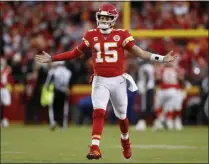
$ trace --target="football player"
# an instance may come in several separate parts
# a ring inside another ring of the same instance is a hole
[[[159,88],[156,95],[156,109],[157,117],[154,123],[153,131],[154,130],[160,130],[164,128],[162,123],[165,121],[166,126],[168,130],[172,130],[174,129],[180,131],[183,127],[181,119],[181,113],[183,102],[186,96],[186,94],[183,89],[184,77],[184,71],[178,64],[176,59],[172,64],[168,63],[164,65],[164,66],[160,68],[160,81]]]
[[[98,159],[102,157],[101,152],[99,148],[100,141],[102,134],[104,122],[105,113],[106,109],[109,99],[110,99],[113,106],[115,114],[118,119],[118,123],[120,127],[121,135],[121,143],[123,150],[123,154],[126,159],[131,158],[131,151],[130,142],[129,138],[128,131],[129,122],[126,116],[127,108],[127,100],[126,79],[130,81],[130,85],[129,89],[132,91],[138,90],[137,89],[136,85],[130,75],[124,73],[124,50],[127,50],[137,57],[144,59],[148,59],[152,61],[160,62],[165,63],[174,61],[176,56],[172,56],[172,51],[165,56],[163,56],[145,51],[140,48],[134,43],[134,39],[127,30],[121,29],[115,29],[113,28],[117,19],[119,15],[117,10],[112,4],[106,3],[99,8],[98,12],[96,12],[97,28],[90,30],[85,33],[81,43],[73,50],[56,55],[52,56],[45,52],[41,55],[36,55],[34,59],[38,62],[46,63],[55,61],[70,60],[75,58],[84,54],[88,47],[92,49],[92,54],[94,73],[92,85],[92,101],[94,110],[93,113],[92,142],[89,153],[87,155],[87,159]]]
[[[13,83],[12,76],[12,72],[11,67],[7,65],[7,62],[5,58],[4,57],[0,57],[0,67],[1,71],[0,86],[0,97],[1,115],[1,125],[2,127],[6,127],[10,124],[9,123],[7,118],[5,118],[4,111],[5,108],[11,105],[11,94],[9,89],[8,86]]]

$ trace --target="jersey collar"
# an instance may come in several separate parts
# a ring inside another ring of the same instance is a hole
[[[112,32],[113,28],[109,28],[111,29],[105,30],[99,29],[99,31],[103,34],[110,34]]]

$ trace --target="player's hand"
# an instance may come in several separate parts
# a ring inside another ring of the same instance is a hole
[[[177,55],[172,55],[173,53],[173,51],[171,51],[164,57],[163,62],[166,63],[173,62],[175,59],[176,61]]]
[[[41,52],[44,54],[40,55],[35,55],[35,61],[41,63],[47,63],[52,62],[52,60],[51,56],[47,53],[43,51]]]

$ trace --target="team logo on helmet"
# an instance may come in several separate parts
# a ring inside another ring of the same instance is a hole
[[[113,37],[114,41],[119,41],[120,40],[120,36],[118,35],[116,35]]]

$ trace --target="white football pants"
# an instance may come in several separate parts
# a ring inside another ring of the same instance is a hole
[[[9,88],[1,88],[0,91],[0,98],[1,102],[0,100],[1,105],[8,106],[11,104],[11,95],[8,89]]]
[[[91,93],[92,98],[93,108],[96,109],[98,109],[97,108],[106,110],[109,99],[110,99],[114,110],[114,112],[117,118],[122,119],[126,119],[128,101],[127,100],[127,95],[126,80],[123,76],[109,77],[110,78],[98,76],[94,76],[94,78],[92,84],[92,95]]]
[[[156,108],[160,108],[162,107],[165,112],[167,112],[176,110],[178,110],[176,111],[181,110],[183,102],[185,96],[183,94],[181,90],[173,88],[168,88],[170,89],[161,89],[157,91],[156,96]]]

